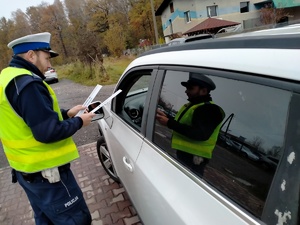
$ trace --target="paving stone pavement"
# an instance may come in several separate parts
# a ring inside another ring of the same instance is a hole
[[[142,225],[142,224],[123,187],[119,184],[110,179],[102,167],[97,155],[96,148],[96,142],[78,147],[81,157],[75,161],[71,163],[71,168],[83,192],[86,201],[92,215],[92,225]],[[0,225],[34,225],[33,212],[25,193],[19,184],[13,184],[11,181],[10,167],[0,169]]]

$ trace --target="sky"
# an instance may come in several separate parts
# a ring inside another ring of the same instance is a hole
[[[37,6],[43,2],[45,2],[49,4],[53,4],[54,0],[9,0],[11,1],[4,0],[0,0],[0,18],[5,17],[5,18],[10,19],[11,17],[11,13],[16,11],[19,9],[20,9],[24,12],[26,12],[26,8],[30,7],[31,6]]]

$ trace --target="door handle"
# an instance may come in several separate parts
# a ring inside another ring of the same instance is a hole
[[[131,172],[133,172],[133,168],[128,159],[124,156],[123,159],[123,163],[124,163],[126,168]]]

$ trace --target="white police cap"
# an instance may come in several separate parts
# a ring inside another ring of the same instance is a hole
[[[51,50],[50,44],[51,34],[48,32],[42,32],[44,33],[40,33],[28,35],[14,40],[10,42],[7,46],[12,49],[15,55],[18,54],[24,53],[30,50],[38,50],[42,51],[49,52],[51,58],[58,56],[59,54]]]

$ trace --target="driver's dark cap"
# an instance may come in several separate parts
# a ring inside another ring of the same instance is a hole
[[[192,71],[189,75],[189,80],[185,82],[181,82],[181,85],[185,87],[196,86],[202,87],[203,88],[207,88],[209,90],[213,90],[217,87],[216,86],[212,80],[203,74],[197,73],[192,73]]]
[[[15,55],[27,52],[30,50],[38,51],[42,51],[50,53],[50,57],[52,58],[57,56],[60,55],[52,50],[51,49],[50,44],[51,34],[48,32],[42,32],[44,33],[40,33],[28,35],[14,40],[9,43],[7,47],[12,48],[13,52]]]

